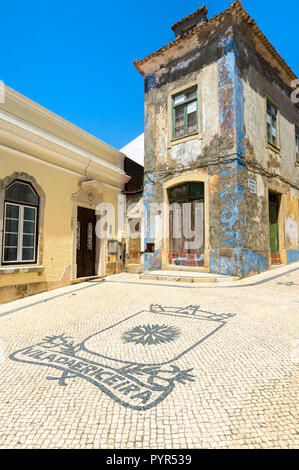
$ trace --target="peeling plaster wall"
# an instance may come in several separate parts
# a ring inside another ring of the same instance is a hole
[[[221,153],[226,154],[233,146],[232,139],[223,138],[220,134],[220,126],[218,92],[218,68],[217,57],[221,56],[223,47],[218,45],[221,35],[219,31],[208,44],[207,38],[196,37],[181,48],[177,56],[172,55],[168,64],[155,64],[159,70],[146,79],[145,108],[145,176],[144,189],[145,233],[144,244],[155,242],[155,254],[145,253],[144,257],[145,269],[153,269],[162,267],[162,234],[157,234],[154,226],[150,222],[149,214],[150,202],[162,203],[162,184],[174,176],[183,171],[207,165],[203,171],[199,168],[199,172],[208,172],[209,163],[215,161]],[[169,127],[169,93],[181,87],[188,87],[193,81],[197,81],[199,101],[199,132],[197,137],[185,142],[171,143],[171,133]],[[224,24],[223,33],[228,28]]]
[[[246,158],[256,169],[249,173],[249,177],[257,181],[257,195],[247,194],[247,212],[248,248],[258,245],[258,251],[266,253],[270,260],[269,227],[268,196],[269,190],[281,194],[279,229],[280,253],[282,261],[286,263],[299,259],[299,216],[298,211],[299,189],[299,167],[296,163],[295,146],[295,130],[294,123],[299,124],[299,107],[294,105],[290,99],[291,88],[283,82],[272,64],[265,62],[258,44],[255,49],[246,36],[246,32],[238,30],[235,35],[238,48],[243,51],[239,58],[238,66],[243,78],[244,87],[245,119],[245,146]],[[267,143],[266,109],[267,98],[274,103],[279,111],[278,115],[279,137],[279,150],[275,150]],[[266,170],[268,174],[264,174],[260,167]],[[253,235],[259,233],[258,237]]]
[[[292,119],[299,123],[298,109],[290,109],[290,102],[287,98],[287,89],[282,87],[280,76],[275,83],[275,71],[265,69],[266,60],[259,59],[260,49],[256,44],[251,44],[241,28],[231,24],[228,18],[219,28],[205,36],[198,33],[160,56],[156,56],[143,66],[148,75],[145,79],[145,187],[144,198],[145,220],[145,242],[155,242],[155,253],[145,253],[145,269],[162,268],[162,234],[157,235],[155,225],[149,222],[149,207],[151,202],[162,203],[162,184],[175,176],[192,170],[208,174],[209,195],[209,243],[204,254],[210,258],[204,262],[212,272],[241,276],[245,276],[268,269],[270,262],[268,198],[268,189],[273,186],[284,194],[282,216],[288,212],[288,217],[282,225],[286,235],[283,244],[285,262],[296,257],[298,246],[298,190],[286,197],[290,192],[290,186],[273,178],[269,179],[263,172],[252,167],[257,164],[299,184],[299,169],[292,158],[295,146],[294,129],[291,124]],[[194,81],[199,87],[199,134],[186,141],[171,142],[170,122],[171,102],[168,97],[173,91],[186,89]],[[269,94],[281,105],[281,156],[266,147],[266,123],[265,94]],[[248,177],[256,181],[256,195],[249,190]]]

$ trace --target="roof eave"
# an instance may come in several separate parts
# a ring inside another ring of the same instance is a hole
[[[156,51],[139,60],[134,60],[134,65],[138,71],[142,76],[146,76],[142,66],[155,57],[159,56],[169,49],[175,46],[196,34],[196,33],[201,32],[214,25],[226,16],[229,12],[234,12],[241,15],[253,33],[262,43],[265,47],[272,55],[289,76],[291,80],[297,79],[296,75],[291,68],[280,55],[245,9],[241,6],[241,1],[237,0],[231,3],[230,7],[212,18],[206,22],[194,28],[182,37],[178,38],[170,43],[169,43]]]

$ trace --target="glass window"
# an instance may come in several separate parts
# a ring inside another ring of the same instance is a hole
[[[77,250],[80,250],[81,232],[81,226],[79,221],[77,221]]]
[[[184,183],[169,189],[168,191],[169,203],[180,202],[187,202],[195,199],[204,200],[204,182],[187,182],[189,183]]]
[[[25,183],[17,181],[10,185],[7,189],[5,193],[5,198],[7,201],[25,203],[23,204],[28,204],[36,206],[38,205],[38,196],[33,189],[30,184]]]
[[[5,192],[4,228],[3,257],[3,263],[19,263],[36,262],[36,246],[37,220],[38,204],[39,200],[38,196],[30,185],[26,183],[15,181]]]
[[[278,111],[276,107],[272,105],[268,100],[267,102],[267,134],[268,142],[275,146],[276,147],[278,147],[278,118],[277,120]]]
[[[197,86],[185,92],[178,94],[173,97],[173,138],[178,138],[190,135],[196,133],[198,129],[197,123],[198,121],[198,117],[197,90]]]
[[[87,228],[87,249],[88,251],[92,251],[93,247],[93,224],[90,222],[89,221]]]

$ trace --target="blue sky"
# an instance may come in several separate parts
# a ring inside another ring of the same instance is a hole
[[[115,147],[119,149],[142,132],[144,117],[143,94],[143,80],[133,65],[133,59],[141,58],[173,40],[172,24],[202,6],[205,0],[174,0],[128,1],[115,0],[111,2],[99,0],[25,0],[12,1],[1,4],[1,67],[0,78],[9,86]],[[243,0],[242,4],[297,75],[299,75],[298,24],[299,0]],[[206,0],[210,18],[229,6],[231,0]]]

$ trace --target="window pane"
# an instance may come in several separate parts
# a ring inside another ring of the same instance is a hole
[[[24,222],[24,224],[23,233],[28,234],[34,234],[35,232],[35,223],[33,222]]]
[[[19,206],[8,204],[6,204],[6,216],[7,218],[11,218],[18,219],[19,217]]]
[[[267,109],[268,113],[271,113],[271,106],[269,102],[267,102]]]
[[[197,102],[195,101],[193,101],[187,104],[187,114],[192,114],[190,113],[196,112],[197,108]]]
[[[81,222],[77,221],[77,250],[80,250],[81,232],[80,223]]]
[[[35,219],[36,209],[32,208],[29,208],[25,207],[24,210],[24,221],[35,221]]]
[[[196,98],[196,88],[187,92],[186,93],[186,99],[188,100],[194,98]]]
[[[17,247],[18,243],[18,235],[16,234],[5,234],[4,246],[7,247]]]
[[[183,103],[185,100],[185,94],[181,94],[174,97],[174,105],[177,105]]]
[[[88,251],[92,251],[93,247],[93,225],[90,221],[90,223],[88,223],[87,234],[87,249]]]
[[[187,132],[188,134],[195,133],[197,130],[196,116],[196,112],[187,115]]]
[[[278,145],[277,121],[277,110],[271,103],[267,102],[267,134],[268,142],[276,146]]]
[[[32,248],[23,248],[22,253],[22,260],[25,261],[30,261],[34,259],[34,249]]]
[[[189,185],[189,193],[190,197],[199,197],[199,198],[204,195],[204,183],[198,182],[190,182]]]
[[[4,251],[4,261],[8,262],[9,261],[17,261],[17,248],[5,248]]]
[[[188,194],[188,184],[184,184],[175,187],[171,189],[169,189],[169,202],[172,203],[178,201],[176,200],[181,200],[187,198]]]
[[[29,184],[24,183],[17,181],[8,187],[8,188],[5,192],[5,199],[16,202],[18,202],[26,204],[38,205],[38,197],[37,195]]]
[[[6,211],[4,240],[4,254],[3,261],[11,263],[25,261],[34,261],[35,255],[36,233],[36,217],[37,211],[35,208],[13,205],[14,204],[5,203]],[[24,219],[22,228],[20,225],[20,220]],[[21,234],[18,233],[20,229]]]
[[[271,139],[271,126],[268,122],[267,127],[268,141],[272,140]]]
[[[6,219],[5,224],[5,232],[19,233],[18,232],[18,226],[19,222],[18,220],[10,219]]]
[[[184,135],[184,107],[180,107],[175,109],[175,137],[185,136]]]
[[[35,239],[34,235],[23,235],[23,247],[29,247],[34,248],[34,239]]]
[[[196,120],[197,116],[197,103],[196,101],[192,101],[194,102],[188,103],[187,108],[187,132],[188,134],[196,132],[197,128],[197,124]]]

